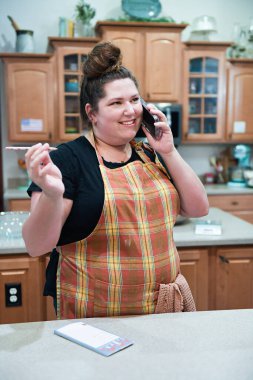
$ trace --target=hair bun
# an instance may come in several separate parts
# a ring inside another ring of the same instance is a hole
[[[88,55],[87,59],[83,65],[83,71],[84,75],[88,78],[95,78],[107,73],[119,70],[122,64],[122,57],[120,49],[116,46],[110,42],[101,42],[96,45]]]

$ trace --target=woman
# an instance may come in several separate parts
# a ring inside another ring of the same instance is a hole
[[[134,138],[142,122],[142,107],[136,80],[121,63],[120,49],[108,42],[97,44],[89,55],[83,67],[84,78],[81,87],[80,103],[82,119],[90,127],[89,132],[73,141],[60,145],[57,150],[50,153],[48,144],[37,144],[30,148],[26,155],[27,168],[33,183],[28,191],[31,196],[31,213],[23,227],[23,237],[30,256],[40,256],[57,247],[59,258],[57,270],[57,318],[72,318],[151,313],[157,312],[160,285],[175,284],[180,272],[179,258],[173,239],[173,227],[178,213],[190,217],[198,217],[208,213],[207,196],[199,179],[178,153],[173,144],[173,137],[164,114],[152,106],[149,111],[159,119],[155,125],[163,132],[157,141],[144,129],[149,145],[137,144]],[[160,155],[166,168],[159,161],[155,152]],[[183,278],[182,290],[186,284]]]

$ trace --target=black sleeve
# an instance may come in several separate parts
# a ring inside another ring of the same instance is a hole
[[[62,174],[62,178],[65,188],[64,197],[72,200],[74,199],[76,184],[76,165],[74,165],[74,157],[71,151],[66,144],[63,144],[59,146],[58,145],[57,150],[50,152],[50,156],[55,165],[59,168]],[[32,182],[28,188],[27,192],[30,197],[33,191],[38,192],[42,192],[41,188]]]

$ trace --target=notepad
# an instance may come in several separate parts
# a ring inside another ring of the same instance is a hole
[[[127,347],[132,346],[133,342],[126,338],[120,337],[116,335],[110,333],[103,330],[81,322],[74,322],[53,331],[55,334],[60,336],[71,341],[91,350],[96,352],[104,356],[109,356]]]
[[[222,233],[222,229],[221,222],[212,220],[200,220],[195,223],[195,234],[204,235],[221,235]]]

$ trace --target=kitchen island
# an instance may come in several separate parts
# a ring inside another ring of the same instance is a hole
[[[105,380],[113,378],[117,379],[174,380],[192,379],[197,380],[251,380],[253,376],[253,310],[232,310],[228,311],[215,311],[138,316],[106,318],[94,318],[81,320],[91,325],[134,341],[134,345],[107,358],[58,336],[54,334],[54,329],[76,321],[72,320],[5,325],[0,325],[0,371],[1,379],[8,380],[27,380],[31,379],[44,380],[66,379]]]
[[[217,208],[211,208],[208,216],[199,219],[204,220],[213,220],[221,223],[222,235],[195,235],[195,224],[198,219],[188,219],[174,227],[174,237],[178,250],[181,262],[180,266],[182,274],[186,277],[192,291],[196,304],[197,310],[201,311],[210,310],[233,309],[242,309],[253,308],[253,225]],[[48,261],[48,254],[38,258],[31,258],[26,252],[24,243],[20,235],[17,239],[10,241],[1,240],[0,249],[0,323],[28,322],[55,319],[55,315],[52,305],[52,298],[42,296],[45,279],[45,272]],[[12,283],[20,285],[22,294],[22,305],[5,306],[5,286]]]

